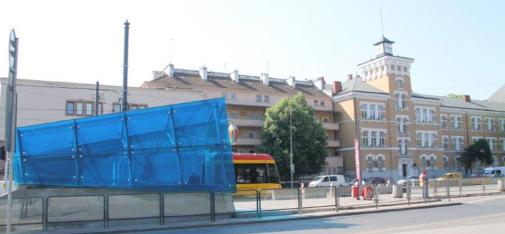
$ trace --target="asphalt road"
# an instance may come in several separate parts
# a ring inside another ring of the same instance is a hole
[[[206,234],[210,233],[233,234],[276,233],[309,233],[313,234],[318,233],[388,233],[456,233],[460,234],[471,233],[502,233],[505,228],[505,196],[481,197],[470,201],[462,205],[458,206],[403,211],[327,218],[280,222],[257,224],[251,224],[228,226],[183,229],[151,232],[145,232],[150,234],[165,233],[183,233]]]

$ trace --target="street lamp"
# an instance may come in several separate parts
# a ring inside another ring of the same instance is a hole
[[[289,111],[290,121],[290,184],[292,189],[293,187],[293,174],[294,170],[293,159],[293,149],[292,142],[293,144],[292,133],[292,110],[290,107]]]

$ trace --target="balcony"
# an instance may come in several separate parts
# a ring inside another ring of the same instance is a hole
[[[339,124],[337,123],[333,123],[325,122],[327,123],[323,123],[323,127],[327,130],[339,130]]]
[[[327,143],[328,141],[328,146],[326,147],[333,147],[337,148],[340,147],[340,141],[338,140],[328,140]]]
[[[260,139],[248,138],[238,138],[236,142],[232,145],[235,146],[239,145],[244,146],[254,146],[261,145],[261,143],[262,143]]]
[[[231,123],[232,123],[240,127],[240,126],[253,127],[262,127],[263,125],[263,120],[254,119],[240,118],[229,118],[228,122]]]

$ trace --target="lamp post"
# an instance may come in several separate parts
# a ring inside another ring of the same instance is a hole
[[[292,110],[290,107],[289,111],[290,121],[290,184],[292,189],[293,187],[293,174],[294,170],[293,159],[293,149],[292,128]]]

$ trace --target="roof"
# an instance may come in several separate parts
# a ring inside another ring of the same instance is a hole
[[[487,99],[487,101],[496,102],[505,103],[505,84],[504,84],[494,93]]]
[[[387,94],[389,94],[381,90],[366,83],[360,78],[355,78],[353,79],[349,79],[342,83],[342,92],[340,93],[353,92],[361,92],[370,93]]]
[[[494,111],[505,112],[505,103],[492,102],[488,101],[474,100],[473,99],[469,102],[467,102],[461,98],[455,97],[440,96],[415,93],[411,96],[415,98],[428,99],[440,102],[440,107],[448,107],[466,109],[475,110],[490,111]]]
[[[297,80],[295,87],[291,87],[284,79],[269,78],[269,85],[263,84],[259,77],[255,76],[240,75],[239,82],[234,82],[228,73],[212,72],[208,72],[208,80],[206,81],[201,78],[197,70],[191,70],[175,69],[174,77],[169,77],[167,74],[161,77],[150,81],[146,81],[140,86],[143,88],[153,88],[162,89],[166,88],[185,89],[199,90],[214,89],[249,91],[261,93],[268,93],[289,95],[293,95],[300,92],[305,95],[312,96],[330,97],[317,88],[312,81],[301,81]]]
[[[382,37],[380,41],[373,44],[375,46],[380,44],[385,43],[393,44],[395,42],[393,41],[392,41],[383,36]]]

